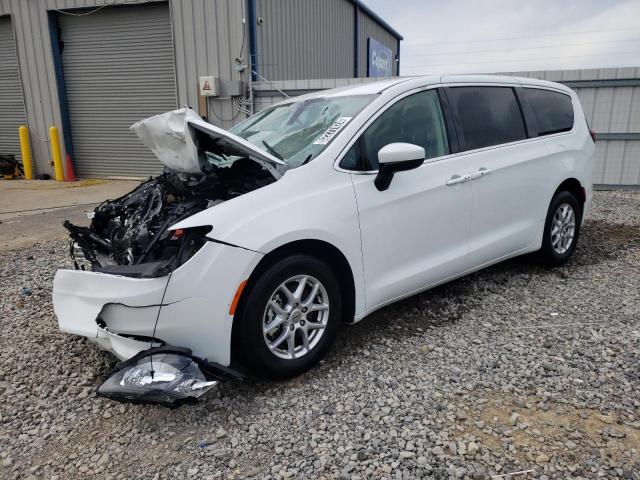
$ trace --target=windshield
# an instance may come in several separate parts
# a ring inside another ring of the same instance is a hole
[[[315,158],[348,123],[354,117],[373,100],[374,95],[353,95],[355,96],[319,97],[276,106],[263,111],[230,129],[230,131],[285,162],[291,167],[297,167]]]

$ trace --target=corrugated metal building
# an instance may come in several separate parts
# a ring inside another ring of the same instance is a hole
[[[160,168],[159,162],[142,146],[127,127],[136,120],[184,105],[191,105],[217,125],[228,127],[242,119],[249,101],[251,80],[353,77],[368,76],[369,39],[376,41],[378,54],[389,52],[390,75],[398,72],[400,35],[357,0],[0,0],[0,154],[19,154],[17,128],[26,122],[29,126],[31,146],[37,174],[52,174],[47,133],[49,126],[57,126],[62,133],[63,155],[70,155],[80,177],[138,177],[156,173]],[[204,76],[214,76],[219,95],[203,99],[199,93],[199,79]]]
[[[369,77],[370,51],[367,45],[371,37],[392,51],[392,75],[398,75],[401,36],[360,1],[347,2],[340,0],[257,0],[256,7],[257,35],[254,69],[269,80],[289,80]]]

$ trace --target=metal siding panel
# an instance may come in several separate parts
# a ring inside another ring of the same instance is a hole
[[[612,111],[611,107],[613,98],[613,88],[609,87],[597,89],[595,96],[593,119],[591,126],[596,132],[607,131],[611,120]]]
[[[144,176],[160,173],[162,165],[128,128],[131,124],[143,118],[176,108],[173,44],[168,4],[151,4],[141,6],[109,7],[90,15],[80,17],[58,15],[63,45],[62,58],[71,124],[77,174],[83,177]]]
[[[620,184],[633,185],[640,185],[640,141],[631,140],[626,142],[623,160],[623,166]]]
[[[640,132],[640,87],[633,87],[633,90],[630,103],[630,112],[627,132]]]
[[[397,47],[397,38],[387,31],[383,26],[378,23],[371,17],[361,10],[358,15],[359,19],[359,74],[363,77],[367,77],[367,63],[368,59],[367,38],[372,37],[392,50],[394,56],[398,54]],[[398,75],[396,62],[393,68],[393,74]]]
[[[515,76],[536,78],[546,80],[565,82],[583,80],[606,80],[613,79],[636,78],[640,77],[640,68],[632,67],[624,67],[620,68],[584,69],[571,70],[533,71],[522,72],[521,71],[502,73],[504,75],[511,75]]]
[[[594,181],[594,183],[598,183],[610,185],[622,184],[625,183],[622,174],[622,170],[625,147],[625,141],[607,141],[606,150],[605,163],[602,174],[602,182]]]
[[[602,133],[617,132],[628,132],[629,130],[630,109],[633,91],[634,87],[619,87],[617,88],[613,88],[613,97],[611,107],[611,117],[610,122],[606,131]]]
[[[21,162],[20,145],[18,131],[20,125],[26,124],[26,116],[15,42],[11,17],[2,17],[0,21],[0,148],[0,155],[14,155]]]
[[[234,69],[234,59],[239,56],[243,37],[245,37],[243,56],[246,64],[249,58],[249,41],[242,22],[242,2],[233,0],[172,0],[171,5],[173,22],[175,49],[175,59],[177,74],[178,104],[197,108],[199,103],[198,90],[199,76],[212,75],[222,80],[221,98],[208,98],[209,121],[224,128],[228,128],[246,117],[235,109],[231,100],[226,99],[226,81],[231,80],[240,80],[248,77],[249,73],[243,74]]]
[[[257,0],[257,16],[263,20],[262,24],[257,26],[258,46],[257,58],[258,70],[261,75],[270,80],[307,79],[336,78],[352,76],[353,70],[353,38],[354,34],[353,15],[353,5],[347,0]]]
[[[594,161],[593,184],[604,184],[604,180],[606,165],[607,141],[596,141],[595,146],[594,157]]]

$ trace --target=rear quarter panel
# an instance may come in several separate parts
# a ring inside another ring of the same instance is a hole
[[[547,206],[551,201],[553,195],[561,183],[568,179],[573,178],[577,179],[584,188],[586,193],[586,199],[583,220],[587,213],[591,202],[593,191],[593,184],[594,156],[595,146],[590,134],[583,110],[576,92],[564,85],[558,83],[542,80],[526,78],[519,78],[523,86],[537,87],[558,90],[571,96],[574,110],[574,128],[569,132],[543,137],[549,151],[550,161],[549,186],[547,196]]]

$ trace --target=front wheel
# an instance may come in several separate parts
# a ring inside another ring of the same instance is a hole
[[[539,252],[539,258],[546,264],[550,266],[560,266],[566,263],[575,250],[580,233],[581,217],[581,210],[578,201],[572,193],[567,191],[561,191],[556,194],[552,200],[547,214],[543,236],[542,248]]]
[[[342,319],[342,297],[337,277],[327,265],[315,257],[304,255],[293,255],[280,260],[265,270],[253,285],[236,320],[238,324],[237,347],[242,361],[255,371],[274,378],[287,378],[300,374],[315,365],[325,354],[334,340]]]

